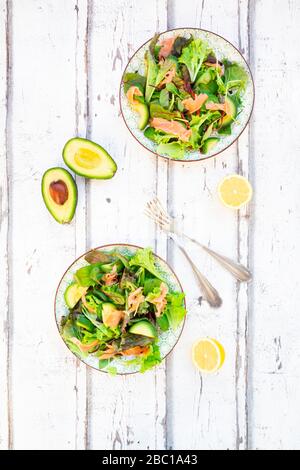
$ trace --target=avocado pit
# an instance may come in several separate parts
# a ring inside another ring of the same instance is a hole
[[[56,204],[61,205],[65,204],[65,203],[68,199],[69,191],[68,193],[68,188],[65,182],[61,180],[51,182],[49,188],[50,195],[52,199]]]

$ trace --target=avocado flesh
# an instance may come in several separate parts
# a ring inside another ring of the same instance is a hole
[[[147,105],[147,104],[139,102],[133,106],[133,108],[139,115],[138,129],[142,130],[147,126],[149,119],[149,109]]]
[[[152,338],[156,338],[157,334],[155,327],[147,320],[142,320],[140,321],[135,323],[129,328],[129,332],[133,334],[136,334]]]
[[[201,149],[202,153],[206,154],[207,153],[212,150],[214,146],[218,143],[220,139],[215,137],[209,137],[204,143]]]
[[[65,145],[63,151],[63,158],[66,164],[71,169],[78,175],[88,178],[101,179],[109,179],[113,177],[117,169],[116,163],[103,147],[87,139],[79,138],[71,138]]]
[[[65,223],[69,223],[72,219],[74,215],[77,203],[77,186],[71,174],[63,168],[55,167],[47,170],[44,174],[42,180],[42,193],[43,199],[47,208],[56,221],[62,224]]]
[[[230,110],[229,114],[225,115],[222,119],[222,123],[221,128],[223,128],[231,124],[236,117],[237,113],[237,109],[235,104],[232,99],[228,96],[225,99],[225,103],[226,101],[229,106],[229,110]]]
[[[87,289],[88,288],[80,286],[76,283],[71,283],[67,288],[64,294],[65,301],[68,307],[72,309],[73,308],[74,308],[78,301],[81,299],[82,295],[86,293]]]

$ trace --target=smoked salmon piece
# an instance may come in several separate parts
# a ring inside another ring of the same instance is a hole
[[[149,350],[149,347],[147,346],[137,346],[133,347],[123,351],[122,352],[121,354],[124,356],[130,356],[132,355],[137,356],[144,355],[148,354]]]
[[[156,309],[155,315],[158,317],[161,315],[166,306],[167,302],[166,296],[168,292],[168,288],[166,284],[165,283],[161,283],[160,289],[161,289],[160,295],[153,299],[152,299],[148,301],[155,305]]]
[[[116,328],[124,317],[124,312],[120,310],[115,309],[111,309],[107,311],[103,309],[102,314],[102,319],[105,326],[112,328]]]
[[[168,38],[161,41],[159,45],[161,46],[159,53],[159,59],[168,57],[170,54],[172,50],[176,37],[170,37],[172,38]]]
[[[160,82],[159,87],[160,88],[164,85],[168,83],[171,83],[176,74],[175,66],[167,72],[164,79]]]
[[[81,342],[78,338],[74,337],[69,339],[83,352],[87,352],[91,350],[93,348],[99,344],[99,342],[97,339],[90,343],[86,344],[81,343]]]
[[[135,94],[137,96],[142,96],[142,92],[140,90],[137,86],[131,86],[128,90],[126,94],[128,100],[130,104],[135,105],[139,103],[139,101],[134,98]]]
[[[224,114],[229,114],[230,112],[230,111],[228,103],[229,102],[221,103],[208,102],[207,104],[206,102],[206,109],[213,111],[222,111],[226,113]]]
[[[153,117],[150,123],[153,128],[178,137],[184,142],[188,141],[192,133],[191,129],[186,129],[182,124],[176,121],[169,121],[163,118],[159,118],[155,117],[154,119]]]
[[[185,108],[185,109],[189,111],[189,113],[193,113],[200,109],[205,102],[208,98],[208,95],[204,93],[197,95],[193,98],[192,97],[182,100],[182,103]]]

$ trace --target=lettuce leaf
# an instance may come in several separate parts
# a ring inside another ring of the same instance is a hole
[[[131,258],[130,262],[130,266],[140,266],[144,268],[158,279],[163,280],[163,279],[160,274],[155,265],[155,261],[153,253],[151,249],[152,248],[147,248],[143,249],[140,249],[136,251],[135,255]]]
[[[74,277],[77,283],[84,287],[95,286],[101,278],[103,275],[101,271],[101,264],[97,263],[96,264],[88,265],[83,267],[76,271]]]
[[[184,293],[177,292],[167,294],[167,305],[165,311],[167,317],[170,325],[172,329],[176,329],[181,323],[186,315],[186,311],[184,307],[184,303],[183,301],[185,296]]]
[[[242,68],[239,64],[235,63],[234,63],[225,68],[225,72],[224,79],[227,91],[228,90],[236,88],[242,91],[245,90],[248,80],[248,75],[244,68]]]
[[[153,117],[163,118],[168,120],[172,120],[175,118],[181,118],[181,116],[180,112],[176,111],[170,112],[172,111],[167,110],[159,104],[155,102],[151,103],[149,108],[150,112],[150,116]]]
[[[183,48],[182,53],[178,60],[181,63],[185,64],[189,72],[190,77],[193,84],[201,67],[205,59],[212,51],[208,44],[200,39],[195,39],[189,44]]]
[[[159,154],[166,155],[174,159],[182,159],[184,158],[185,150],[185,146],[178,142],[174,142],[166,143],[161,142],[157,147],[157,151]]]

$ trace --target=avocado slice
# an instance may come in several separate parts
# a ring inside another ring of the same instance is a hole
[[[155,328],[152,323],[151,323],[147,320],[142,320],[135,323],[130,327],[128,331],[133,334],[137,334],[148,337],[153,338],[157,337],[157,332]]]
[[[60,223],[69,223],[72,219],[74,215],[77,203],[77,188],[76,183],[71,174],[65,169],[58,167],[47,169],[42,178],[42,183],[41,187],[43,199],[47,208],[56,221]]]
[[[215,137],[209,137],[211,138],[207,138],[203,144],[202,149],[201,147],[201,151],[204,155],[205,154],[211,151],[215,145],[219,142],[220,139]]]
[[[149,109],[147,104],[145,103],[140,102],[136,104],[134,104],[133,108],[139,115],[138,129],[142,130],[146,127],[149,120]]]
[[[237,115],[237,109],[236,105],[230,96],[225,97],[225,101],[228,105],[229,109],[229,113],[224,116],[221,121],[222,123],[220,128],[222,128],[226,127],[233,122]]]
[[[117,169],[116,163],[103,147],[87,139],[75,137],[69,140],[65,145],[62,152],[63,158],[67,166],[77,174],[84,177],[92,179],[109,179],[113,177]]]
[[[67,305],[70,309],[74,308],[77,303],[80,299],[86,292],[87,291],[87,287],[83,287],[77,284],[77,283],[73,283],[69,285],[65,291],[64,295],[65,301]]]

